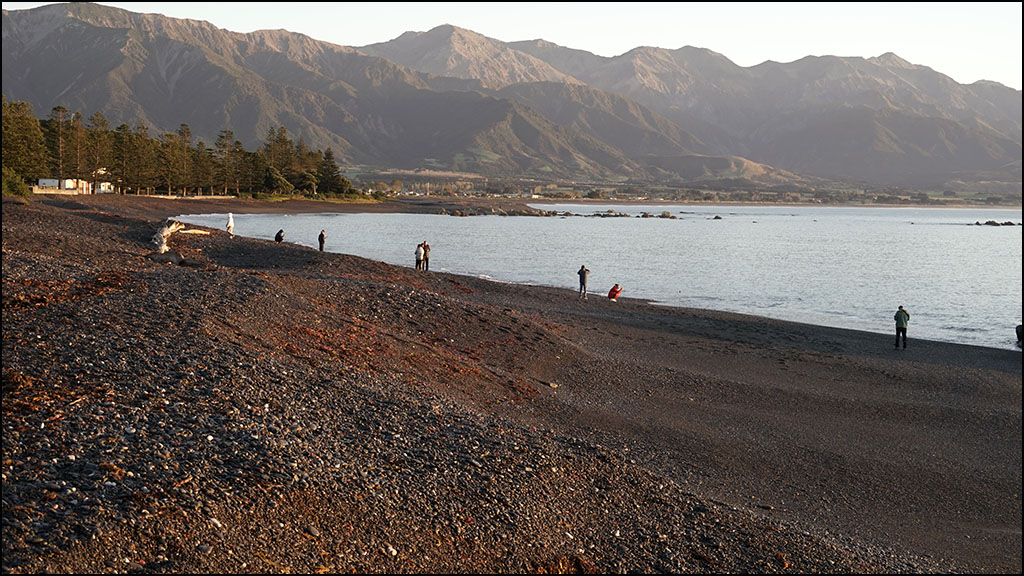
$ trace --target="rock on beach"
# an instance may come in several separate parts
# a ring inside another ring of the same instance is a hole
[[[41,196],[3,199],[3,569],[5,573],[466,572],[600,573],[702,572],[1019,573],[1021,569],[1021,352],[920,341],[904,354],[892,355],[889,337],[704,310],[667,309],[636,300],[579,302],[573,288],[513,287],[444,273],[427,274],[362,258],[230,235],[222,230],[167,236],[168,257],[154,258],[153,236],[170,218],[186,212],[323,211],[316,202],[276,205],[236,200],[181,202],[154,198]],[[349,210],[439,210],[487,213],[500,208],[395,203]]]

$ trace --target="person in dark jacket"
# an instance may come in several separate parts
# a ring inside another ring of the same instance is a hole
[[[283,229],[279,230],[275,237],[275,242],[279,243],[283,242],[283,240],[285,236]]]
[[[907,329],[910,317],[909,312],[904,309],[904,306],[900,305],[894,316],[894,318],[896,325],[896,334],[895,347],[897,350],[900,346],[900,340],[902,336],[902,346],[905,350],[907,346]]]
[[[590,271],[585,265],[581,265],[581,267],[578,272],[579,280],[579,298],[586,300],[588,299],[587,290],[587,282]]]
[[[318,238],[319,244],[319,251],[324,251],[326,235],[325,230],[322,229],[320,233]]]

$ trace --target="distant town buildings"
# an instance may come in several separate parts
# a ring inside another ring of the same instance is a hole
[[[108,182],[98,182],[94,191],[93,183],[82,179],[64,179],[42,178],[38,182],[33,188],[33,193],[54,194],[78,194],[111,193],[115,191],[113,184]]]

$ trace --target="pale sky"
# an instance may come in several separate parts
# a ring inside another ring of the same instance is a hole
[[[585,3],[336,3],[100,2],[132,11],[207,21],[220,28],[238,32],[280,28],[340,45],[356,47],[391,40],[407,31],[425,31],[447,23],[504,42],[540,39],[603,56],[616,56],[642,45],[673,49],[690,46],[713,50],[745,68],[770,60],[786,64],[806,56],[875,57],[891,51],[913,64],[927,66],[965,85],[982,79],[995,81],[1020,91],[1022,84],[1022,2],[990,3],[931,2],[911,3],[611,3],[607,2]],[[50,2],[2,2],[4,10],[33,8]]]

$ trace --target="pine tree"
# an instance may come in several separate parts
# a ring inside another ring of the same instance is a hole
[[[117,186],[118,193],[126,193],[129,187],[130,172],[135,156],[135,141],[133,132],[127,124],[121,123],[113,133],[112,156],[112,162],[109,176]]]
[[[157,161],[159,153],[159,143],[149,135],[149,129],[144,123],[140,123],[135,129],[134,135],[136,143],[134,169],[131,173],[129,184],[137,193],[148,192],[155,188],[158,184],[159,174],[157,167]]]
[[[92,183],[92,187],[94,194],[98,189],[100,180],[112,167],[113,136],[110,130],[109,123],[102,113],[97,112],[90,116],[86,132],[86,159],[85,172],[88,176],[88,180]]]
[[[318,190],[320,194],[329,195],[341,195],[350,193],[352,190],[352,184],[342,175],[339,167],[335,160],[334,154],[332,148],[328,148],[322,153],[322,158],[317,167],[316,174],[319,183]]]
[[[2,165],[21,178],[28,180],[35,180],[48,176],[47,155],[44,138],[39,121],[34,115],[31,104],[24,102],[8,102],[5,95],[2,102],[2,151]]]
[[[48,120],[42,123],[45,138],[48,151],[50,171],[51,176],[62,182],[66,176],[65,155],[67,148],[67,141],[69,112],[64,106],[57,106],[52,109]]]

